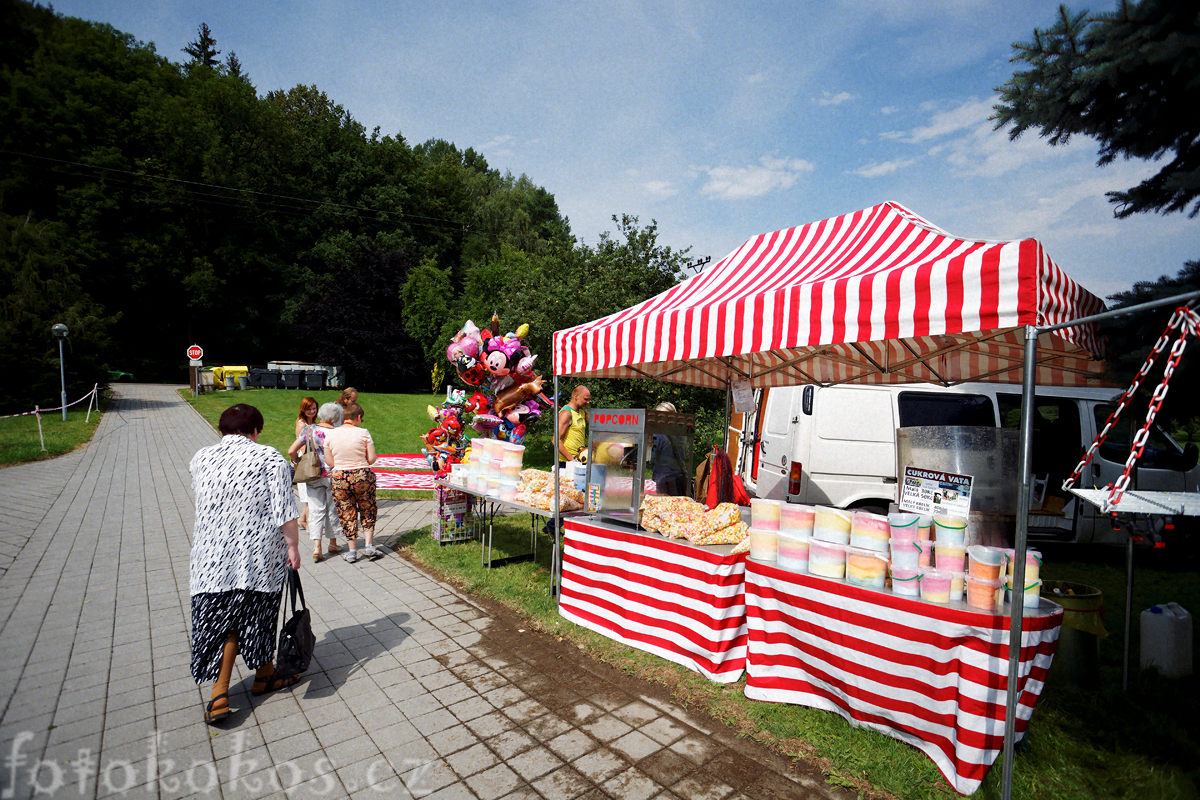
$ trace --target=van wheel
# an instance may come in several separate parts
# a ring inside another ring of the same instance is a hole
[[[889,503],[885,501],[870,500],[857,503],[851,506],[849,510],[859,510],[879,515],[886,515],[888,512]]]

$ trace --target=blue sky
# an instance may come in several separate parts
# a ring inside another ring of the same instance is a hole
[[[577,237],[593,243],[621,212],[658,222],[662,242],[717,261],[752,235],[806,223],[893,199],[957,236],[988,239],[1037,238],[1068,273],[1100,296],[1179,270],[1185,260],[1197,257],[1197,221],[1180,214],[1115,220],[1103,192],[1128,187],[1154,170],[1142,161],[1096,167],[1096,143],[1079,137],[1066,147],[1051,148],[1033,134],[1012,143],[987,120],[999,86],[1012,75],[1011,44],[1052,23],[1057,3],[1008,0],[839,0],[816,2],[570,2],[410,3],[375,0],[234,3],[227,0],[58,0],[59,13],[108,22],[178,62],[201,21],[208,23],[224,55],[234,50],[259,92],[314,83],[366,127],[416,143],[438,137],[482,152],[492,167],[529,177],[554,195]],[[1112,10],[1116,0],[1104,0],[1072,9]]]

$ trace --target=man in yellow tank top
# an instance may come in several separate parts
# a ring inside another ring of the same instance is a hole
[[[580,385],[573,390],[569,403],[561,410],[558,419],[559,448],[560,464],[576,459],[587,446],[586,421],[586,408],[592,396],[586,386]]]

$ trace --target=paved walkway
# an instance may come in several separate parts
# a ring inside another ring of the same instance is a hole
[[[645,798],[836,797],[842,795],[800,774],[783,759],[654,697],[647,687],[602,666],[574,665],[575,675],[546,668],[561,656],[568,665],[575,649],[544,636],[517,636],[474,603],[393,553],[379,561],[351,565],[335,558],[301,568],[319,642],[309,674],[295,689],[252,699],[249,674],[239,660],[231,692],[234,714],[221,729],[204,726],[201,717],[208,687],[196,688],[188,672],[188,561],[193,512],[187,465],[194,451],[218,439],[211,427],[167,386],[123,385],[87,448],[57,459],[0,470],[5,502],[0,515],[0,797],[255,797]],[[429,524],[431,502],[382,502],[378,533],[383,538]]]

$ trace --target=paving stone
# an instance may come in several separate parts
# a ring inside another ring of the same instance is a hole
[[[464,782],[457,782],[425,796],[426,800],[463,800],[475,797]],[[414,793],[415,798],[422,796]]]
[[[544,747],[539,746],[506,760],[507,764],[527,781],[531,781],[556,769],[563,764],[562,760]]]
[[[471,691],[473,696],[449,706],[449,710],[460,720],[466,722],[493,712],[494,707],[484,699]]]
[[[536,744],[535,740],[524,732],[518,729],[512,729],[486,740],[486,745],[503,760],[507,760],[513,756],[530,748]]]
[[[695,765],[690,761],[677,753],[669,749],[662,749],[646,757],[636,766],[659,783],[668,787],[673,786],[681,779],[695,769]]]
[[[470,776],[489,768],[499,762],[497,758],[482,742],[477,742],[473,745],[450,755],[444,757],[445,762],[450,765],[457,775],[463,778]]]
[[[346,767],[336,770],[337,777],[347,792],[352,794],[366,788],[375,787],[387,780],[394,780],[402,793],[403,789],[399,785],[399,778],[395,774],[387,760],[377,754],[358,761]]]
[[[646,774],[635,768],[629,768],[613,777],[604,783],[602,788],[611,796],[623,800],[647,800],[659,792],[662,788]]]
[[[608,746],[627,757],[632,761],[636,762],[658,751],[662,747],[659,743],[638,731],[634,730],[610,742]]]
[[[604,715],[584,724],[579,727],[602,743],[608,743],[630,732],[632,728],[624,722],[610,715]]]
[[[571,800],[591,788],[591,784],[588,779],[570,767],[563,767],[535,781],[530,785],[546,798],[554,798],[564,800]]]
[[[660,716],[652,721],[639,727],[639,731],[663,745],[669,745],[678,740],[688,733],[688,729],[670,717]]]
[[[670,748],[675,752],[683,756],[696,765],[702,764],[712,756],[718,747],[711,739],[693,735],[689,735],[671,744]]]
[[[411,724],[424,735],[428,736],[455,725],[459,724],[459,720],[446,709],[440,708],[429,713],[410,719]]]
[[[497,764],[492,768],[466,779],[467,784],[481,800],[495,800],[509,793],[521,784],[521,778],[508,767],[503,764]]]
[[[635,728],[639,727],[652,721],[660,716],[660,711],[640,701],[635,701],[613,711],[613,715]]]
[[[420,798],[427,797],[449,785],[457,785],[461,788],[466,789],[464,785],[457,783],[458,779],[454,771],[445,761],[437,760],[423,764],[404,773],[400,777],[404,785],[413,797]],[[460,793],[459,797],[465,796]]]
[[[465,723],[479,738],[487,738],[512,728],[514,723],[507,717],[498,711],[476,718]]]
[[[734,789],[713,776],[703,773],[693,773],[681,779],[675,786],[671,787],[673,792],[690,800],[724,800]]]
[[[532,699],[525,699],[515,704],[508,706],[503,709],[504,714],[519,724],[523,723],[547,713],[548,709],[543,705]]]
[[[540,740],[546,741],[571,730],[571,726],[555,715],[551,713],[542,716],[526,723],[526,729],[531,735]]]
[[[586,753],[596,749],[597,743],[583,732],[576,729],[572,729],[547,742],[547,746],[560,757],[567,761],[572,761]]]
[[[608,749],[600,748],[572,761],[571,766],[594,782],[600,784],[629,767],[628,762]]]
[[[470,729],[461,725],[445,729],[427,738],[428,743],[443,756],[459,751],[477,743],[479,739]]]

